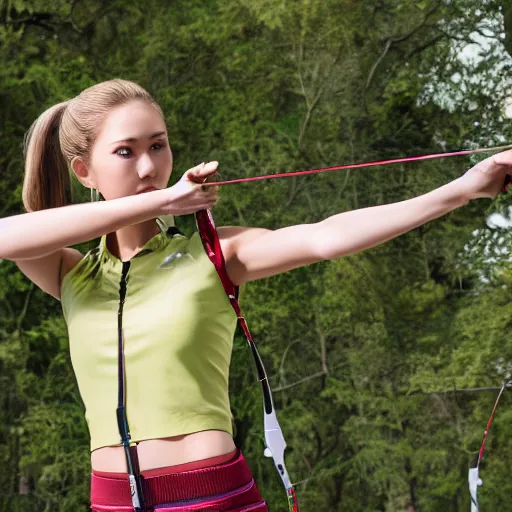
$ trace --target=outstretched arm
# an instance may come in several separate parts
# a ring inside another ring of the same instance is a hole
[[[508,151],[493,156],[479,163],[463,176],[439,188],[420,196],[401,202],[340,213],[318,223],[292,226],[273,231],[259,228],[229,227],[219,228],[219,234],[226,259],[227,270],[234,283],[239,285],[254,280],[270,276],[318,261],[335,259],[376,246],[445,214],[477,197],[493,197],[502,189],[506,174],[512,172],[512,151]]]

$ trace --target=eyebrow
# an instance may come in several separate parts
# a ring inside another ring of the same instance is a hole
[[[132,138],[128,138],[116,141],[111,143],[112,145],[114,144],[118,144],[124,142],[136,142],[138,139],[134,137],[130,137]],[[150,140],[159,137],[159,136],[166,135],[166,131],[161,131],[159,132],[153,133],[152,135],[147,138]]]

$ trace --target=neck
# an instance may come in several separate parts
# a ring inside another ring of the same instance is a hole
[[[127,226],[107,235],[106,240],[108,251],[122,261],[127,261],[137,254],[148,241],[161,231],[155,219],[153,219],[138,224]]]

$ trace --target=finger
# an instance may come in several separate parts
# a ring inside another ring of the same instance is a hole
[[[205,182],[207,178],[213,175],[216,171],[218,166],[218,162],[214,162],[204,163],[203,163],[187,171],[185,174],[188,180],[197,183],[201,183]]]
[[[203,163],[199,170],[196,174],[197,177],[202,178],[202,181],[204,181],[209,177],[213,175],[217,170],[218,166],[218,162],[217,161],[213,161],[205,164]]]
[[[198,165],[191,168],[186,171],[185,174],[191,174],[196,175],[201,172],[202,169],[205,165],[205,163],[203,162],[199,164]]]
[[[189,212],[187,213],[195,213],[199,211],[212,209],[211,208],[215,205],[210,203],[205,203],[194,208]]]
[[[203,170],[208,175],[213,173],[217,170],[219,163],[218,161],[211,161],[207,163],[206,163]]]
[[[205,169],[206,165],[204,162],[188,170],[185,174],[186,178],[194,183],[202,183],[204,180],[204,167]]]
[[[204,204],[208,205],[207,206],[207,207],[211,207],[217,203],[218,199],[219,198],[209,198],[204,201]]]
[[[217,166],[214,171],[210,174],[204,179],[204,183],[208,183],[211,188],[212,186],[211,184],[217,182],[215,181],[219,181],[220,173],[219,169],[218,168],[218,162],[216,162]]]
[[[200,183],[204,180],[200,177],[200,173],[202,169],[205,164],[203,163],[202,163],[188,170],[187,170],[183,176],[183,179],[185,179],[191,182],[196,183]]]
[[[497,154],[492,157],[494,162],[499,165],[506,165],[511,166],[512,164],[512,150],[508,150]]]

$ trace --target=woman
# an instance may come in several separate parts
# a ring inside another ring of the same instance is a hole
[[[200,510],[209,505],[215,510],[266,511],[267,507],[251,477],[249,468],[233,442],[228,394],[228,373],[232,340],[237,318],[196,232],[189,240],[172,227],[172,217],[211,208],[217,200],[217,190],[199,184],[216,174],[216,161],[190,169],[176,185],[166,188],[172,171],[172,155],[162,112],[150,95],[135,83],[113,79],[88,88],[77,97],[46,110],[32,126],[27,139],[23,202],[28,213],[0,220],[0,257],[15,261],[24,274],[46,292],[61,301],[69,332],[71,355],[91,435],[92,509],[97,511],[162,510]],[[219,227],[220,244],[229,278],[236,286],[318,261],[334,259],[378,245],[480,197],[493,197],[502,189],[506,174],[511,172],[512,156],[510,150],[486,159],[459,178],[427,194],[398,203],[337,214],[316,224],[292,226],[274,231],[259,228]],[[69,168],[83,185],[102,195],[105,201],[68,205]],[[69,246],[90,240],[101,236],[100,246],[84,255]]]

